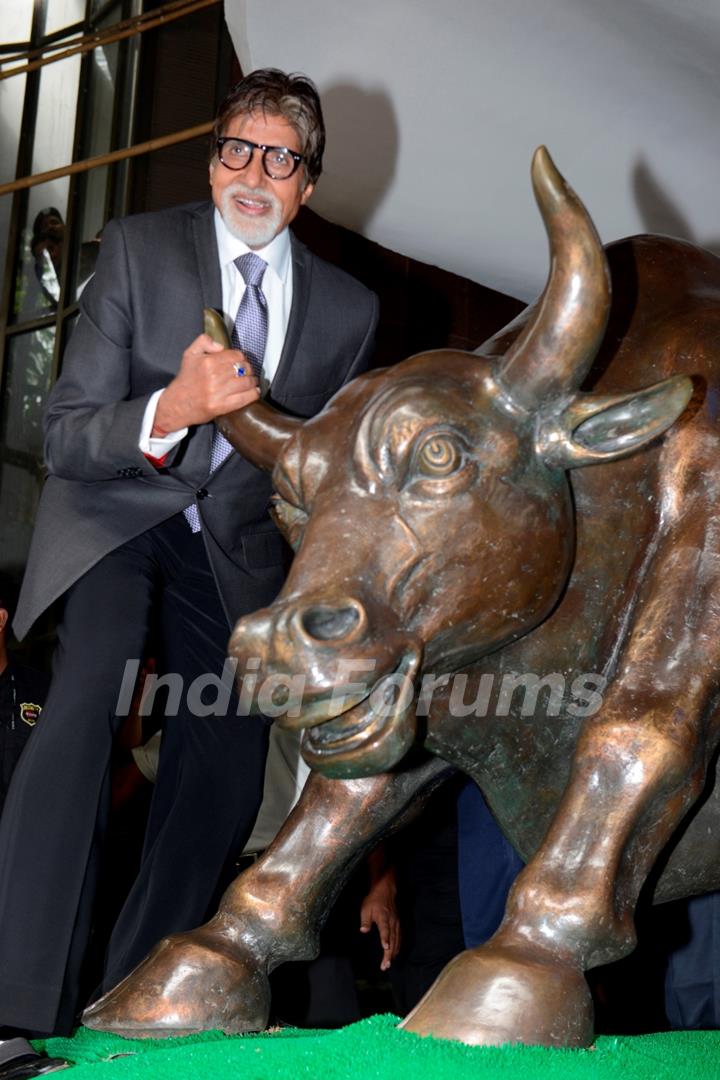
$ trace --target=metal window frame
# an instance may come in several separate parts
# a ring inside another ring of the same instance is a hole
[[[21,271],[22,229],[26,224],[29,188],[12,193],[0,305],[0,421],[4,421],[7,401],[8,360],[11,341],[23,335],[54,326],[55,333],[50,378],[51,385],[59,373],[63,349],[78,307],[77,300],[69,301],[71,277],[76,256],[72,243],[64,243],[60,271],[60,293],[56,312],[29,318],[14,318],[13,308],[18,275]],[[34,0],[30,40],[0,47],[0,58],[23,49],[41,55],[48,47],[83,33],[90,33],[115,10],[123,20],[137,13],[138,0],[109,0],[91,16],[92,0],[86,0],[84,18],[47,35],[43,33],[49,0]],[[41,68],[27,72],[15,172],[16,179],[28,175],[31,171],[40,96]],[[82,54],[78,84],[72,147],[72,161],[82,159],[89,134],[88,122],[92,105],[89,93],[92,63],[91,52]],[[133,37],[118,41],[119,54],[112,112],[110,146],[116,147],[124,95],[136,93],[131,70],[131,56],[142,47]],[[73,236],[85,185],[79,174],[70,176],[65,217],[66,236]],[[3,443],[0,447],[0,464],[12,464],[28,470],[37,476],[42,474],[43,466],[33,453],[9,449]],[[113,208],[122,212],[127,209],[130,187],[126,184],[118,207],[117,170],[123,165],[111,165],[105,196],[104,221]],[[135,111],[132,104],[127,115],[132,126]]]

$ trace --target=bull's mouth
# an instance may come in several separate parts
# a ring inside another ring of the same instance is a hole
[[[403,656],[394,671],[381,677],[362,700],[333,718],[306,729],[302,740],[302,753],[306,762],[314,769],[329,777],[350,778],[365,776],[389,770],[404,756],[414,741],[416,724],[415,710],[416,704],[415,683],[420,666],[421,652],[411,646]]]

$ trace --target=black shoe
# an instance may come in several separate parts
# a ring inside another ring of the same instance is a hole
[[[68,1067],[70,1063],[63,1059],[48,1057],[35,1051],[27,1040],[23,1038],[12,1038],[12,1039],[0,1041],[0,1080],[29,1080]]]

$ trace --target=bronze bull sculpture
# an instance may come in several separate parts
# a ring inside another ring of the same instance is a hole
[[[86,1025],[129,1035],[164,1035],[214,1028],[230,1032],[262,1029],[268,1020],[267,972],[285,960],[312,957],[326,908],[352,866],[452,765],[474,777],[527,866],[513,887],[503,924],[489,943],[458,955],[403,1024],[412,1031],[479,1044],[516,1042],[585,1047],[593,1037],[592,1003],[583,972],[626,955],[635,945],[634,908],[647,880],[659,901],[720,887],[718,792],[706,778],[718,741],[720,646],[720,480],[717,414],[720,402],[720,259],[677,240],[638,236],[603,249],[586,212],[541,148],[533,164],[533,182],[550,241],[551,268],[544,294],[522,317],[473,355],[439,350],[363,376],[341,391],[321,415],[303,424],[260,403],[217,423],[240,451],[273,474],[278,496],[275,516],[298,553],[278,601],[237,624],[230,647],[240,663],[260,657],[260,678],[275,676],[281,695],[298,675],[306,684],[301,706],[279,722],[305,728],[304,754],[315,770],[298,807],[264,856],[227,890],[217,915],[202,928],[164,940],[132,975],[85,1013]],[[477,706],[491,679],[530,674],[581,685],[589,672],[605,687],[598,710],[540,692],[532,708]],[[458,701],[456,671],[469,674]]]

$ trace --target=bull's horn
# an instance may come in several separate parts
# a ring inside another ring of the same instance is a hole
[[[550,251],[550,271],[544,291],[535,304],[529,322],[510,347],[498,367],[498,380],[514,402],[527,410],[558,394],[566,393],[580,386],[593,361],[606,327],[610,298],[610,283],[606,259],[599,237],[585,208],[557,170],[546,148],[542,146],[535,151],[532,167],[532,178],[535,195],[548,235]]]
[[[229,414],[215,419],[217,427],[234,448],[253,464],[268,471],[272,470],[280,451],[288,440],[302,425],[302,420],[284,415],[264,401],[260,400]],[[204,331],[225,348],[231,347],[224,321],[216,311],[205,307],[203,313]]]

